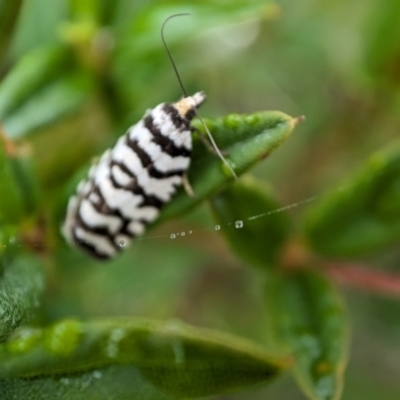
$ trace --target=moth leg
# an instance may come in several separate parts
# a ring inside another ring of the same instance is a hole
[[[184,173],[182,177],[182,183],[185,190],[189,197],[196,198],[197,196],[192,187],[189,181],[187,173]]]
[[[206,148],[209,152],[215,155],[219,155],[218,154],[216,150],[209,141],[197,128],[193,127],[192,128],[192,132],[196,132],[197,133],[199,138],[202,142]],[[221,151],[221,154],[225,156],[229,153],[225,151]]]

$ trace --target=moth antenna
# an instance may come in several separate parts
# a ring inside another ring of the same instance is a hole
[[[238,177],[231,166],[225,158],[219,149],[213,137],[206,124],[200,115],[197,111],[197,109],[194,109],[195,114],[198,118],[200,122],[203,126],[211,143],[215,150],[218,156],[223,162],[232,175],[237,181]]]
[[[167,23],[170,19],[181,16],[187,16],[191,13],[178,13],[172,15],[165,19],[162,25],[161,30],[161,38],[166,51],[173,68],[178,81],[182,91],[184,97],[188,97],[187,93],[185,89],[179,73],[175,63],[172,56],[171,52],[166,42],[164,34],[164,30]],[[237,180],[238,178],[236,174],[231,166],[225,158],[219,149],[212,135],[204,121],[198,112],[196,108],[194,108],[195,115],[197,116],[200,122],[204,128],[210,141],[216,152],[218,156],[223,162],[234,178]]]
[[[181,16],[187,16],[191,14],[189,13],[178,13],[172,15],[165,19],[165,20],[162,25],[161,31],[161,35],[162,41],[173,68],[184,96],[184,97],[188,97],[179,73],[177,69],[176,65],[174,61],[170,50],[167,44],[164,36],[164,32],[165,26],[170,19]]]

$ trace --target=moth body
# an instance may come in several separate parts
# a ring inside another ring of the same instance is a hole
[[[147,225],[156,219],[163,205],[169,202],[182,182],[183,176],[189,168],[192,147],[191,122],[195,114],[195,109],[205,101],[205,96],[201,91],[191,96],[185,97],[175,103],[163,103],[148,111],[138,123],[129,128],[126,134],[119,138],[115,146],[104,152],[97,163],[91,167],[87,177],[79,183],[75,194],[70,198],[62,231],[67,240],[96,258],[107,259],[114,257],[134,238],[143,234]]]

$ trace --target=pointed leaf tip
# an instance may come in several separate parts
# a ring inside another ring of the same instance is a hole
[[[306,119],[307,118],[303,115],[301,116],[300,116],[293,118],[293,121],[295,126],[300,123],[305,121]]]
[[[240,176],[268,156],[287,139],[295,127],[297,120],[279,111],[263,111],[250,114],[231,114],[221,118],[209,119],[204,120],[220,150],[227,153],[226,159],[233,168],[236,174]],[[196,198],[189,198],[183,190],[168,204],[163,209],[158,219],[157,224],[169,218],[181,215],[198,204],[206,198],[225,188],[233,179],[232,175],[225,166],[223,161],[214,154],[210,153],[196,136],[194,140],[192,161],[189,171],[189,180],[196,194]],[[204,128],[197,120],[193,124],[199,134],[205,134]]]
[[[159,322],[140,319],[125,319],[123,318],[85,322],[66,320],[44,329],[24,329],[0,347],[0,394],[2,385],[9,388],[15,394],[17,381],[24,385],[27,393],[42,388],[45,393],[49,383],[56,389],[67,390],[64,380],[81,379],[90,375],[96,383],[97,393],[109,392],[109,384],[118,392],[122,386],[125,390],[125,398],[142,399],[140,396],[136,397],[137,387],[131,384],[129,377],[137,376],[141,386],[146,386],[180,399],[190,399],[240,390],[256,384],[267,383],[292,366],[292,360],[285,357],[272,356],[261,347],[248,341],[230,335],[204,329],[194,328],[179,322]],[[83,393],[90,395],[91,386],[80,387]],[[69,385],[70,390],[65,397],[72,398],[74,385]],[[108,399],[117,397],[99,395],[98,399]],[[54,399],[54,392],[52,397],[41,397],[41,399]],[[104,381],[97,380],[98,376],[102,376]]]

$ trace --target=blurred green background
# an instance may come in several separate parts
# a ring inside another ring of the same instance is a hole
[[[283,205],[298,203],[313,196],[319,197],[328,189],[340,189],[340,183],[374,151],[390,144],[399,136],[400,114],[400,4],[398,0],[366,0],[323,2],[314,0],[292,1],[204,1],[200,4],[169,1],[104,0],[95,17],[89,12],[91,1],[29,0],[24,3],[16,29],[11,36],[7,55],[2,62],[3,75],[22,55],[43,45],[63,41],[71,44],[77,60],[91,78],[77,86],[86,88],[78,107],[57,122],[39,125],[22,140],[29,143],[42,186],[56,198],[73,191],[66,184],[76,171],[109,145],[148,109],[161,102],[180,98],[180,89],[160,39],[160,28],[164,19],[175,12],[191,12],[192,16],[171,21],[166,30],[166,36],[188,92],[203,90],[209,98],[201,110],[202,116],[217,116],[234,112],[243,113],[261,110],[279,110],[293,116],[305,115],[307,119],[281,148],[254,170],[254,174],[268,182]],[[93,263],[64,244],[53,228],[50,245],[58,256],[48,263],[50,282],[42,321],[71,316],[83,317],[119,315],[143,316],[162,319],[181,319],[188,323],[233,332],[268,346],[266,330],[268,307],[263,301],[263,280],[260,273],[248,267],[235,257],[217,232],[208,207],[204,205],[183,219],[165,224],[134,243],[120,258],[107,264]],[[380,298],[376,295],[347,290],[353,333],[352,346],[343,399],[365,399],[394,400],[400,398],[399,362],[400,306],[398,299]],[[288,375],[271,386],[248,393],[219,397],[225,400],[254,399],[299,399],[304,398]],[[400,250],[394,249],[364,261],[381,268],[397,270],[400,259]],[[88,52],[88,42],[94,31],[100,51]],[[307,206],[300,205],[288,211],[293,218],[301,214]],[[5,127],[17,133],[24,130],[10,121]],[[57,205],[50,214],[57,215],[62,207]],[[171,240],[171,233],[186,232]]]

